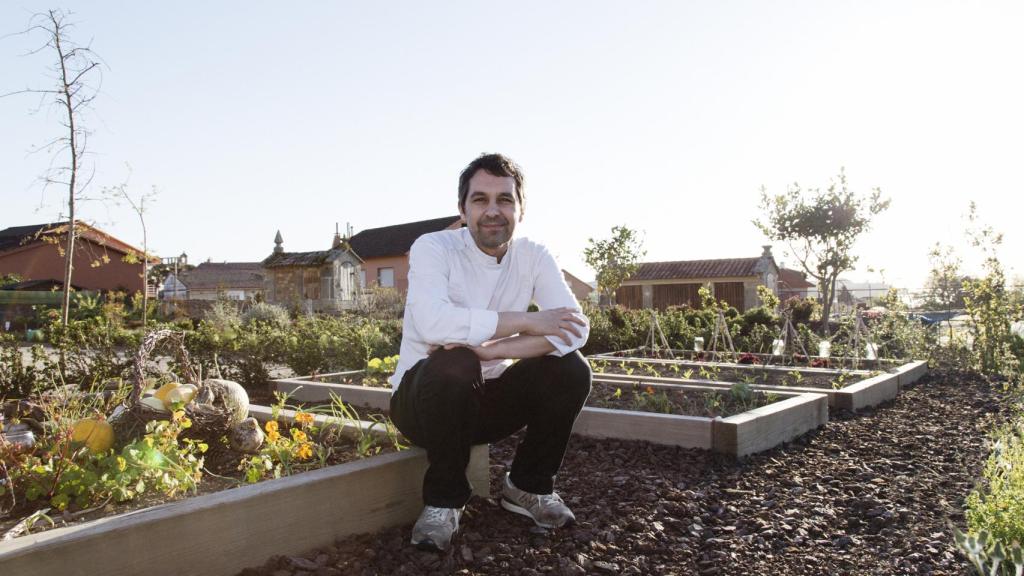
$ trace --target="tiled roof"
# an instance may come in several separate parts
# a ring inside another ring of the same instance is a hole
[[[805,288],[812,288],[816,286],[807,280],[805,273],[793,269],[783,268],[779,268],[779,290],[797,290]]]
[[[180,272],[178,278],[189,290],[207,289],[259,289],[263,288],[264,273],[261,263],[220,263],[204,262],[191,270]]]
[[[33,225],[10,227],[0,231],[0,252],[17,248],[23,245],[31,243],[43,235],[64,233],[63,227],[67,226],[68,221]],[[96,243],[124,253],[135,253],[140,255],[144,252],[94,227],[76,220],[76,236],[80,235]],[[158,262],[159,258],[153,257],[152,262]]]
[[[334,252],[333,250],[322,250],[324,251],[302,252],[281,252],[273,253],[262,262],[263,268],[289,267],[293,266],[298,267],[318,267],[329,261]]]
[[[39,225],[34,225],[10,227],[0,231],[0,251],[12,249],[32,241],[34,236],[44,230],[52,227],[58,224],[41,224]]]
[[[350,245],[355,253],[362,259],[404,255],[409,251],[413,243],[422,235],[447,229],[459,220],[459,215],[364,230],[356,234],[349,239]]]
[[[722,277],[743,277],[760,275],[756,268],[761,258],[742,258],[640,263],[637,272],[626,281],[640,281],[711,278]]]

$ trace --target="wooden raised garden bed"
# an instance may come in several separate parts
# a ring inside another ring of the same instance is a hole
[[[707,449],[740,457],[769,449],[826,424],[828,420],[828,405],[826,395],[811,393],[770,392],[754,391],[753,395],[762,397],[758,403],[763,405],[726,417],[699,416],[657,413],[637,410],[585,406],[573,427],[574,433],[590,437],[644,440],[659,444]],[[729,394],[721,388],[698,385],[680,385],[669,387],[654,386],[700,394]],[[625,382],[595,377],[595,390],[587,404],[593,404],[608,387],[625,386]]]
[[[663,414],[587,406],[583,409],[574,426],[573,432],[586,436],[644,440],[662,444],[707,449],[740,456],[768,449],[828,422],[828,404],[826,396],[820,394],[783,392],[774,393],[780,401],[726,418],[717,418]],[[389,408],[391,389],[315,382],[307,379],[276,380],[278,390],[296,390],[295,398],[303,401],[321,402],[330,400],[331,393],[345,401],[385,411]],[[719,392],[721,388],[695,385],[688,387],[696,391],[707,392]],[[357,398],[348,395],[357,392]]]
[[[736,381],[747,381],[755,390],[827,394],[830,406],[838,409],[859,410],[895,398],[901,388],[923,376],[927,371],[927,363],[922,361],[909,362],[885,372],[876,372],[768,366],[713,362],[600,356],[590,358],[595,368],[595,376],[619,382],[633,382],[684,385],[697,384],[727,389]],[[701,369],[712,378],[701,377]]]
[[[821,361],[813,354],[808,357],[798,354],[773,355],[765,353],[716,351],[706,350],[698,352],[692,350],[670,349],[653,350],[647,347],[641,347],[632,349],[596,354],[589,356],[591,358],[619,359],[628,358],[689,360],[705,362],[717,362],[733,363],[740,357],[746,356],[754,364],[782,367],[789,369],[793,367],[812,367]],[[887,370],[903,364],[902,360],[887,358],[877,358],[872,360],[842,356],[831,356],[827,361],[832,368],[871,370]]]
[[[304,402],[330,402],[332,394],[353,406],[385,411],[389,408],[392,389],[386,378],[377,378],[372,385],[363,384],[364,371],[347,371],[319,375],[272,380],[275,390],[289,395],[289,401]]]
[[[337,538],[414,521],[421,509],[421,481],[427,465],[425,451],[414,448],[400,452],[378,455],[348,463],[191,498],[80,524],[27,535],[0,544],[0,575],[166,575],[223,576],[263,562],[271,554],[298,554],[309,549],[329,545]],[[474,446],[468,473],[477,495],[488,495],[488,447]],[[269,418],[270,409],[253,405],[250,415],[262,420]],[[286,420],[293,415],[284,410],[278,420]]]

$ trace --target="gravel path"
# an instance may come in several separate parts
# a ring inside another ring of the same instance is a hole
[[[704,451],[656,446],[644,443],[573,438],[557,487],[580,520],[575,527],[551,532],[535,529],[527,519],[505,512],[492,500],[476,499],[468,506],[461,531],[449,554],[424,553],[407,546],[411,526],[346,539],[302,557],[271,557],[262,567],[247,569],[241,574],[287,576],[358,574],[721,574],[969,574],[968,566],[952,544],[951,525],[963,526],[962,502],[975,483],[986,455],[985,433],[1010,413],[1004,393],[976,378],[950,374],[932,374],[902,393],[896,401],[856,414],[833,412],[828,426],[777,449],[738,462]],[[515,438],[492,446],[492,494],[497,494],[499,478],[512,455]]]

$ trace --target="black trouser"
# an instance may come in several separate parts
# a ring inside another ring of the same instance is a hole
[[[429,466],[423,481],[423,500],[426,505],[453,508],[464,506],[472,494],[465,473],[472,445],[497,441],[526,427],[526,435],[519,445],[510,472],[510,479],[516,487],[531,493],[544,494],[553,492],[554,477],[561,465],[574,421],[590,392],[591,372],[587,362],[577,351],[563,357],[547,356],[519,360],[497,378],[483,381],[479,359],[470,349],[460,347],[449,350],[440,349],[408,369],[391,400],[391,418],[402,433],[415,444],[427,450]]]

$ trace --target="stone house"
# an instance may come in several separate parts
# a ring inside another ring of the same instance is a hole
[[[710,286],[716,299],[724,301],[742,312],[760,305],[756,286],[763,285],[778,293],[779,268],[774,260],[770,246],[764,246],[760,257],[641,263],[637,271],[623,283],[616,294],[617,303],[628,308],[649,308],[664,309],[669,306],[688,305],[692,307],[700,306],[698,291],[701,286]]]
[[[356,308],[361,291],[360,274],[361,259],[354,253],[345,239],[336,231],[330,250],[308,252],[284,252],[283,239],[279,230],[275,238],[275,247],[272,254],[261,262],[264,273],[264,294],[267,302],[291,308],[297,308],[310,312],[334,312]]]

